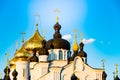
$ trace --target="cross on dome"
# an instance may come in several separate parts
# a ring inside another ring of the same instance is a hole
[[[80,38],[81,36],[80,41],[81,43],[83,39],[83,34],[84,33],[80,32]]]
[[[60,10],[59,9],[55,9],[54,11],[56,15],[56,21],[57,23],[59,19],[58,16],[59,12],[60,14]]]
[[[22,36],[22,43],[24,43],[24,36],[25,32],[21,32]]]
[[[9,58],[10,54],[8,53],[4,54],[6,55],[6,66],[9,66]]]
[[[115,64],[116,68],[116,76],[118,76],[118,64]]]
[[[18,41],[16,41],[16,51],[18,48]]]
[[[36,28],[38,31],[38,20],[40,15],[37,13],[35,14],[36,20]]]
[[[105,60],[103,59],[101,60],[102,64],[102,68],[104,69],[105,65],[104,67]]]

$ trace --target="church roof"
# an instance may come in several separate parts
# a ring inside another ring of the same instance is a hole
[[[18,60],[24,61],[25,59],[25,61],[28,60],[29,56],[30,58],[30,53],[25,49],[24,44],[23,44],[21,48],[20,47],[20,51],[19,49],[15,54],[15,59]]]
[[[43,46],[42,42],[46,40],[40,35],[40,34],[38,30],[39,29],[37,29],[31,38],[26,41],[25,44],[25,49],[29,50],[33,50],[34,48],[39,49],[43,47]]]
[[[61,26],[57,21],[55,25],[54,24],[55,34],[53,36],[54,38],[49,40],[48,42],[47,40],[46,47],[48,49],[52,49],[50,48],[57,49],[65,49],[70,50],[70,43],[66,40],[61,38],[60,30],[61,28]]]

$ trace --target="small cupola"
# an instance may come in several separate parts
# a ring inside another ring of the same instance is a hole
[[[76,37],[77,38],[76,34],[74,34],[74,35],[74,42],[72,48],[73,51],[78,51],[79,49],[79,48],[77,41]]]
[[[85,53],[83,49],[84,47],[84,43],[82,41],[80,44],[80,50],[77,56],[84,57],[86,58],[87,56],[86,51]]]
[[[36,55],[36,49],[33,50],[33,55],[30,59],[30,62],[38,62],[39,61],[37,56]]]

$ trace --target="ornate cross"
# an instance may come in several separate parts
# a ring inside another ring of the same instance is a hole
[[[9,66],[9,58],[10,54],[8,53],[4,54],[6,55],[6,66]]]
[[[115,64],[116,68],[116,76],[118,76],[118,64]]]
[[[102,61],[102,67],[104,70],[105,65],[104,67],[105,60],[104,59],[100,60]]]
[[[81,43],[83,39],[83,34],[84,33],[80,32],[80,38],[81,36],[80,41]]]
[[[59,12],[60,14],[60,10],[59,9],[55,9],[54,11],[56,14],[56,21],[57,23],[59,18],[58,17]]]
[[[38,31],[38,19],[40,15],[37,13],[35,14],[36,20],[36,28]]]
[[[76,29],[73,30],[74,34],[74,38],[76,39],[77,35],[76,37],[76,33],[79,31]]]
[[[22,36],[22,43],[24,43],[24,36],[25,32],[21,32]]]
[[[46,30],[42,30],[42,32],[45,39],[45,36]]]
[[[18,41],[16,41],[16,51],[18,48]]]

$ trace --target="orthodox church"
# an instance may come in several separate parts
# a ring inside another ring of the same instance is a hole
[[[53,35],[53,38],[47,41],[41,36],[38,30],[38,23],[36,20],[36,29],[33,35],[28,40],[24,41],[24,39],[22,39],[22,43],[23,43],[20,49],[16,50],[14,56],[10,61],[10,65],[8,64],[4,70],[5,74],[4,79],[2,80],[106,80],[107,75],[105,71],[104,67],[100,69],[101,68],[94,68],[90,66],[87,62],[87,54],[84,50],[84,43],[81,41],[78,45],[76,38],[76,33],[74,36],[74,42],[72,46],[72,50],[71,51],[71,46],[69,42],[67,40],[63,39],[62,40],[62,36],[60,32],[61,26],[58,21],[58,17],[57,16],[57,20],[54,26],[53,25],[55,32]],[[114,79],[115,80],[120,80],[117,74]]]

